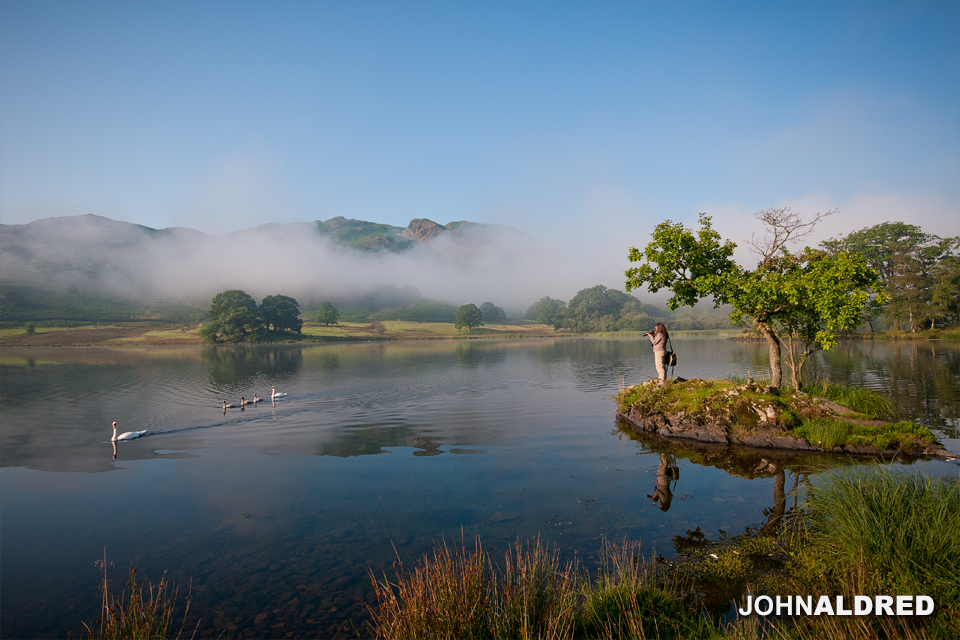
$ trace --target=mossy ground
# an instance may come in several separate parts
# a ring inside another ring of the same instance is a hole
[[[614,397],[621,414],[686,416],[729,426],[734,433],[745,435],[760,427],[806,439],[811,445],[825,450],[846,446],[873,447],[881,451],[896,450],[911,452],[922,448],[924,443],[932,444],[937,441],[929,430],[912,422],[876,420],[894,414],[891,402],[872,390],[825,383],[811,386],[810,393],[798,393],[788,388],[778,392],[751,382],[741,384],[731,380],[712,380],[692,379],[631,386],[624,389]],[[815,397],[822,397],[851,411],[839,414],[817,401]]]

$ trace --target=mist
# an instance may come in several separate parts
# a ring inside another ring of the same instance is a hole
[[[6,282],[18,281],[50,288],[72,286],[87,293],[104,292],[136,297],[205,305],[217,292],[240,288],[259,300],[271,294],[293,295],[306,309],[324,300],[352,299],[386,289],[414,289],[423,297],[456,304],[491,302],[505,309],[511,317],[521,317],[532,303],[544,296],[568,300],[581,289],[599,284],[622,290],[628,245],[625,241],[594,233],[586,229],[556,227],[539,237],[506,225],[479,225],[437,235],[401,253],[362,251],[346,248],[317,233],[315,223],[268,224],[215,237],[186,227],[157,230],[92,215],[42,219],[28,225],[4,225],[0,237],[0,265]]]

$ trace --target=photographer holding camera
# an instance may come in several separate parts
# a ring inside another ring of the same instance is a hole
[[[658,322],[651,333],[643,334],[648,337],[651,343],[653,349],[656,368],[661,383],[666,381],[667,374],[667,355],[666,346],[669,339],[669,335],[665,326],[662,322]]]

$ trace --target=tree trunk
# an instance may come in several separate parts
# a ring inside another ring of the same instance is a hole
[[[781,353],[781,341],[774,333],[769,324],[754,320],[754,326],[757,330],[767,341],[769,346],[769,350],[771,374],[771,386],[778,389],[780,388],[782,380]]]
[[[894,329],[895,333],[900,331],[900,322],[899,315],[895,315],[897,316],[894,316]]]

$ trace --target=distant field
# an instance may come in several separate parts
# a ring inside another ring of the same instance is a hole
[[[0,346],[67,346],[112,345],[187,344],[200,344],[199,325],[187,325],[158,328],[126,325],[119,323],[112,326],[90,325],[75,327],[37,327],[32,336],[23,328],[0,329]],[[457,331],[454,324],[382,320],[382,333],[370,327],[370,323],[354,323],[346,322],[328,327],[311,323],[304,325],[300,336],[290,335],[291,342],[308,342],[332,340],[412,339],[448,339],[473,337],[544,336],[570,335],[568,331],[554,331],[552,327],[528,323],[487,325],[470,331]]]

